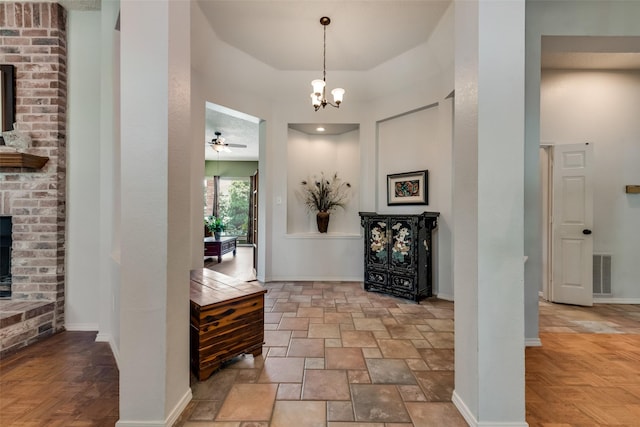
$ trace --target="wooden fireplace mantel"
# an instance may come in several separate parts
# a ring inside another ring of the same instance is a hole
[[[25,153],[21,153],[17,152],[14,153],[0,152],[0,167],[13,167],[22,168],[41,169],[47,162],[50,158]]]

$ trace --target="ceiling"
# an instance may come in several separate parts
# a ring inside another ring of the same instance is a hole
[[[322,50],[323,28],[319,21],[322,16],[329,16],[332,22],[327,28],[327,70],[364,71],[375,67],[425,42],[429,37],[452,0],[209,0],[197,0],[199,6],[219,39],[278,70],[322,70]],[[542,36],[542,69],[609,69],[640,70],[640,37]],[[218,154],[211,148],[206,148],[205,157],[211,160],[258,160],[258,119],[209,103],[206,114],[206,138],[210,141],[214,136],[213,132],[220,131],[227,142],[248,145],[247,149],[236,149]],[[100,0],[60,0],[66,8],[78,10],[96,9],[100,8]],[[309,134],[316,133],[317,124],[296,124],[289,126]],[[326,134],[340,134],[343,130],[327,128]]]

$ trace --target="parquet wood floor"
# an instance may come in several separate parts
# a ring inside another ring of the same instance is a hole
[[[619,334],[541,333],[543,347],[526,348],[526,419],[531,427],[640,426],[640,335]]]
[[[95,342],[96,332],[63,332],[28,347],[0,361],[0,426],[5,427],[39,426],[59,427],[112,427],[118,419],[118,372],[115,361],[108,344]]]

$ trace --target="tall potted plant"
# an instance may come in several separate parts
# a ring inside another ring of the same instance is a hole
[[[320,233],[326,233],[327,231],[331,212],[339,207],[344,208],[348,200],[350,194],[351,184],[340,179],[336,172],[329,178],[325,178],[323,171],[318,178],[301,181],[302,190],[302,196],[306,206],[312,212],[316,212],[317,228]]]
[[[211,215],[205,217],[204,221],[205,225],[209,231],[214,237],[214,238],[219,241],[221,233],[225,230],[225,226],[224,222],[222,218]]]

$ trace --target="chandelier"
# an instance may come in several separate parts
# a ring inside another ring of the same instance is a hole
[[[331,91],[334,99],[334,103],[328,102],[325,96],[326,82],[326,29],[331,21],[329,17],[320,17],[320,22],[323,26],[324,35],[323,44],[323,80],[317,79],[312,81],[311,84],[313,88],[313,93],[311,93],[312,104],[315,110],[318,111],[320,107],[325,108],[327,104],[332,106],[338,108],[342,102],[345,91],[343,88],[336,88]]]

